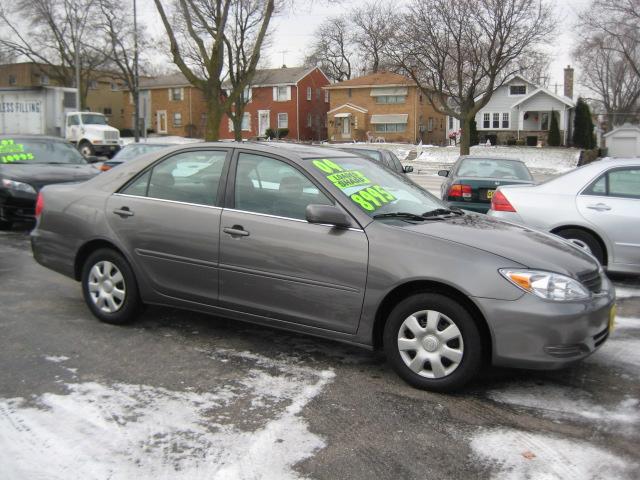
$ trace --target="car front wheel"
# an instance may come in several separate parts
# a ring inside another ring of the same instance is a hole
[[[140,311],[142,306],[134,273],[126,260],[116,251],[108,249],[101,249],[92,253],[87,259],[84,265],[82,275],[82,286],[84,299],[92,313],[101,321],[113,324],[124,324],[133,321]]]
[[[383,342],[386,355],[392,367],[409,384],[422,389],[445,392],[461,388],[475,376],[482,364],[482,343],[477,326],[468,311],[456,301],[442,294],[430,293],[423,293],[410,296],[399,303],[392,311],[385,326]]]

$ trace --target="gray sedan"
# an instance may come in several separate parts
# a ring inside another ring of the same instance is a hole
[[[38,221],[31,240],[37,262],[81,282],[85,300],[92,313],[102,321],[119,324],[134,320],[144,304],[168,305],[310,334],[370,348],[384,348],[389,362],[401,377],[416,387],[442,391],[459,388],[475,376],[484,361],[503,366],[550,369],[561,367],[592,354],[607,339],[613,317],[614,289],[595,259],[577,246],[548,234],[451,208],[412,182],[373,161],[344,152],[292,145],[203,144],[179,147],[135,159],[82,185],[44,187],[38,198]]]
[[[570,240],[591,252],[611,272],[640,273],[640,160],[607,159],[584,166],[537,186],[501,186],[494,195],[489,215],[494,217],[529,225],[553,233]]]

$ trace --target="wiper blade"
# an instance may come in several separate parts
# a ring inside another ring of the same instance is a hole
[[[443,208],[439,208],[426,212],[421,215],[423,217],[434,217],[453,214],[458,215],[464,215],[464,213],[461,209],[453,207],[449,209]]]
[[[423,221],[426,219],[422,216],[406,212],[392,212],[390,213],[385,213],[374,215],[373,216],[374,219],[387,218],[402,218],[414,220],[419,221]]]

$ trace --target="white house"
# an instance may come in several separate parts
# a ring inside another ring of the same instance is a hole
[[[494,144],[504,144],[519,140],[524,141],[529,145],[535,145],[539,142],[546,144],[551,121],[552,112],[557,116],[562,139],[565,146],[571,134],[571,127],[575,103],[572,98],[573,92],[573,70],[568,66],[565,70],[564,85],[564,95],[557,94],[520,76],[516,75],[496,90],[487,104],[476,114],[476,124],[481,143],[488,139]]]
[[[640,128],[637,126],[629,124],[625,124],[607,133],[603,136],[605,140],[608,151],[608,156],[613,157],[631,158],[640,156]]]

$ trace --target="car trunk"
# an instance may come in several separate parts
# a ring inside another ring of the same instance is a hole
[[[490,204],[492,195],[499,186],[521,184],[519,185],[533,184],[533,181],[510,179],[503,179],[468,177],[470,178],[461,177],[456,179],[453,185],[467,185],[471,187],[471,196],[453,197],[448,195],[446,200],[465,203],[483,203]]]

